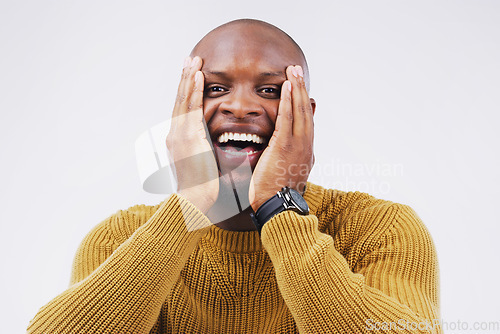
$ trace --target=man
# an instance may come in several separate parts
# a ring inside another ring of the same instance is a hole
[[[272,25],[257,20],[236,20],[214,29],[199,42],[185,62],[167,142],[178,181],[178,192],[156,206],[138,205],[116,213],[94,228],[83,241],[75,258],[70,288],[40,309],[28,328],[29,333],[219,333],[262,332],[351,333],[387,329],[399,332],[439,332],[434,322],[439,316],[437,261],[431,237],[418,217],[409,207],[375,198],[367,194],[325,189],[306,181],[313,164],[313,115],[317,105],[308,95],[309,78],[306,60],[298,45],[286,34]],[[221,221],[228,204],[228,198],[235,199],[241,212]]]

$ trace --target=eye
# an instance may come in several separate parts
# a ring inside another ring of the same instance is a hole
[[[271,87],[263,87],[258,90],[258,93],[262,96],[266,98],[280,98],[280,89],[277,87],[269,86]]]
[[[205,88],[204,92],[207,97],[216,97],[220,96],[224,94],[229,91],[225,87],[218,85],[209,85]]]

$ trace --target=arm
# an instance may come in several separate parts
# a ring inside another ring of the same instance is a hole
[[[381,327],[383,322],[391,324],[393,332],[431,332],[440,331],[437,326],[432,328],[433,320],[439,318],[438,299],[437,292],[438,286],[436,253],[430,236],[420,220],[409,207],[395,204],[382,211],[370,213],[373,218],[370,222],[384,221],[388,223],[382,234],[373,233],[362,240],[362,244],[358,251],[359,258],[354,254],[349,254],[349,262],[356,268],[354,272],[345,257],[336,250],[332,236],[319,232],[317,216],[312,215],[302,216],[290,211],[283,212],[274,217],[262,228],[262,241],[274,265],[279,289],[301,332],[313,333],[320,332],[343,333],[347,330],[354,332],[369,332]],[[431,328],[423,328],[426,321],[430,324]],[[421,324],[422,328],[409,327]]]
[[[318,218],[313,215],[303,217],[293,212],[281,212],[264,225],[262,232],[262,241],[274,265],[279,288],[300,330],[307,332],[367,332],[375,329],[372,325],[379,321],[403,321],[397,330],[401,332],[406,322],[419,324],[426,319],[436,319],[438,315],[437,294],[437,268],[434,247],[428,233],[414,213],[407,207],[396,205],[386,211],[395,213],[389,221],[391,226],[384,229],[385,235],[375,238],[367,233],[362,241],[366,247],[374,247],[371,253],[358,258],[351,269],[348,262],[336,248],[333,238],[318,231]],[[268,146],[262,154],[253,173],[248,196],[254,212],[285,185],[302,192],[314,162],[313,147],[315,101],[309,98],[302,68],[298,66],[289,66],[286,71],[287,80],[283,83],[275,130]],[[383,214],[379,220],[371,220],[376,226],[389,217]],[[358,226],[353,225],[353,230],[357,231]],[[365,219],[371,219],[369,214]]]
[[[95,237],[86,240],[80,248],[75,261],[75,269],[72,276],[73,285],[68,289],[41,308],[28,327],[28,333],[147,333],[156,321],[162,305],[177,279],[185,263],[199,240],[205,233],[210,222],[194,205],[179,195],[172,195],[145,224],[136,230],[133,235],[117,248],[98,268],[91,272],[93,263],[102,261],[101,252],[97,251],[98,243],[112,243],[107,234],[94,233]],[[107,219],[109,223],[124,218],[120,213]]]
[[[218,173],[216,161],[207,138],[203,115],[203,76],[201,71],[202,61],[198,56],[193,59],[187,57],[185,62],[172,116],[171,128],[166,143],[175,167],[179,195],[173,195],[163,203],[154,215],[129,238],[118,247],[106,229],[96,231],[82,246],[77,254],[70,288],[40,309],[28,328],[28,333],[142,333],[150,330],[154,324],[164,302],[186,261],[211,222],[205,215],[218,196]],[[108,219],[103,225],[120,226],[119,221],[128,219],[121,213]]]

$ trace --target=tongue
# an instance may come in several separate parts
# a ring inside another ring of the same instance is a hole
[[[242,148],[235,146],[227,145],[222,148],[224,151],[233,152],[245,152],[249,153],[255,151],[259,150],[258,149],[256,146],[252,145],[247,146],[243,148]]]

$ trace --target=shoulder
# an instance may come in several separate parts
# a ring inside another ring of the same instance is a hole
[[[371,195],[357,191],[353,192],[348,192],[332,189],[326,189],[320,186],[308,183],[309,194],[304,195],[307,201],[313,203],[314,210],[313,214],[317,215],[320,231],[332,236],[336,242],[336,246],[341,253],[346,253],[356,245],[362,243],[366,247],[370,248],[389,235],[405,235],[409,238],[418,238],[422,236],[430,239],[429,234],[425,226],[414,210],[410,206],[382,199],[378,199]]]
[[[124,210],[119,210],[102,221],[93,228],[83,239],[78,248],[74,258],[71,279],[71,284],[78,282],[85,278],[103,262],[142,225],[151,217],[160,205],[150,206],[140,204],[132,206]]]
[[[85,249],[88,251],[91,249],[107,249],[116,248],[133,234],[135,230],[145,223],[154,213],[158,209],[159,205],[151,206],[141,204],[139,205],[135,205],[123,210],[119,210],[107,217],[91,229],[84,238],[80,246],[80,251]]]
[[[107,227],[114,238],[118,243],[122,243],[130,237],[137,229],[148,221],[151,216],[157,211],[161,204],[151,205],[137,204],[126,209],[117,211],[112,217],[113,218],[107,225]]]
[[[366,193],[357,191],[349,192],[333,189],[327,189],[315,184],[308,183],[306,192],[304,196],[311,208],[311,213],[318,217],[320,230],[325,229],[337,230],[348,221],[373,220],[385,215],[396,203],[382,199],[378,199]]]

